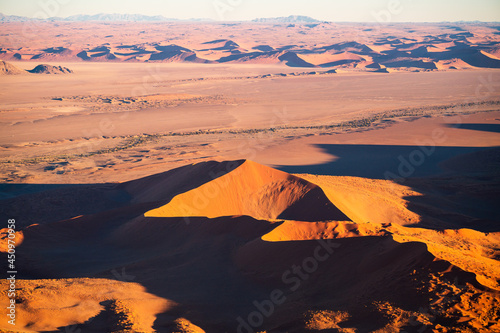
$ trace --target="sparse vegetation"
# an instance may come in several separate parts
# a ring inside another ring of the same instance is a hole
[[[219,94],[207,96],[195,96],[184,94],[174,94],[170,95],[154,95],[127,97],[123,97],[107,95],[69,96],[54,96],[49,98],[54,101],[72,101],[84,104],[88,104],[88,110],[93,113],[116,112],[150,108],[165,108],[172,107],[184,104],[211,104],[222,105],[233,104],[238,101],[233,98],[229,98],[223,95]]]
[[[498,109],[476,110],[480,106],[496,106],[500,105],[500,101],[483,101],[475,103],[466,103],[434,106],[428,107],[410,108],[398,109],[377,113],[372,116],[339,123],[332,124],[301,126],[290,126],[284,125],[265,128],[226,130],[200,130],[184,132],[174,132],[126,136],[120,137],[123,139],[122,143],[114,147],[105,148],[78,154],[69,154],[40,156],[19,160],[12,160],[0,161],[0,163],[27,164],[34,164],[90,157],[98,155],[113,153],[137,147],[147,143],[154,142],[168,137],[185,136],[218,135],[224,134],[239,135],[251,135],[271,133],[277,133],[283,131],[306,130],[320,134],[327,130],[329,134],[333,131],[359,130],[369,128],[373,126],[384,126],[383,121],[399,119],[405,121],[412,121],[424,116],[447,115],[445,116],[464,115],[479,112],[486,112],[495,111]]]

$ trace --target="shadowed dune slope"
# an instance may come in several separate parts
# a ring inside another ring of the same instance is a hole
[[[282,219],[308,221],[320,221],[333,220],[348,221],[347,216],[331,203],[320,187],[294,176],[250,161],[246,161],[233,171],[204,184],[190,191],[180,194],[172,199],[168,204],[156,209],[146,212],[145,216],[156,217],[203,216],[211,218],[222,216],[247,215],[259,219]]]
[[[27,71],[34,74],[69,74],[74,72],[68,68],[60,66],[55,66],[44,64],[40,64],[31,70]]]
[[[482,51],[478,51],[476,52],[472,52],[469,54],[462,56],[461,59],[470,65],[477,67],[492,68],[500,68],[500,59],[486,52]]]
[[[221,63],[232,62],[244,63],[259,64],[276,64],[283,63],[290,67],[316,67],[316,66],[306,61],[293,52],[281,51],[271,51],[269,52],[256,52],[235,54],[221,58],[217,61]]]
[[[189,165],[139,179],[119,184],[86,184],[58,186],[15,184],[1,188],[6,198],[0,206],[0,217],[5,219],[18,218],[18,227],[25,227],[35,223],[39,224],[68,219],[76,216],[94,214],[123,207],[139,205],[147,207],[144,212],[160,207],[151,212],[152,216],[213,216],[244,215],[310,221],[337,220],[346,221],[350,220],[330,202],[319,187],[297,177],[248,161],[241,160],[221,162],[211,161]]]
[[[199,163],[178,168],[162,173],[157,174],[120,184],[120,188],[128,193],[133,197],[132,203],[141,203],[159,201],[169,201],[175,196],[198,187],[206,183],[216,179],[234,170],[243,164],[244,160],[228,161],[221,162],[211,161]]]

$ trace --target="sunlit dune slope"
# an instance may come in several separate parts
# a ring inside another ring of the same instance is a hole
[[[3,326],[4,320],[0,326],[0,332],[135,332],[150,332],[157,315],[172,307],[175,303],[149,293],[138,283],[127,282],[114,279],[83,278],[67,279],[18,280],[16,325]],[[87,321],[87,326],[81,325]]]
[[[281,219],[306,221],[349,220],[340,210],[331,203],[319,187],[295,176],[250,161],[246,161],[233,171],[212,180],[194,189],[176,196],[168,204],[156,209],[146,212],[145,216],[156,217],[203,216],[211,218],[222,216],[247,215],[259,219]]]
[[[24,71],[9,63],[2,60],[0,60],[0,76],[5,75],[13,75],[26,74],[26,71]]]
[[[370,236],[384,236],[390,234],[382,226],[371,224],[358,224],[350,222],[313,222],[291,221],[286,221],[262,237],[262,240],[271,242],[286,241],[295,241],[312,240],[327,239],[344,238]]]

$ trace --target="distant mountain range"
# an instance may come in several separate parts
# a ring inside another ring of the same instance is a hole
[[[160,15],[152,16],[143,15],[137,14],[104,14],[100,14],[90,15],[75,15],[64,18],[55,18],[59,20],[80,22],[85,21],[125,21],[129,22],[138,21],[178,21],[177,19],[169,18]]]
[[[43,21],[65,21],[76,22],[97,21],[101,21],[108,22],[115,21],[138,22],[136,21],[147,22],[154,22],[177,21],[182,21],[174,18],[168,18],[160,15],[152,16],[137,14],[119,14],[115,13],[111,14],[107,14],[101,13],[102,14],[88,15],[75,15],[63,18],[64,17],[52,17]],[[20,22],[34,20],[33,18],[11,15],[5,15],[0,12],[0,22]],[[211,19],[189,19],[188,21],[211,21]]]
[[[306,16],[295,15],[291,15],[287,17],[262,18],[258,18],[251,21],[253,22],[262,23],[318,23],[322,21],[316,20],[316,19]]]
[[[5,15],[1,13],[0,14],[0,22],[21,22],[31,20],[30,18],[20,16],[10,15]]]
[[[137,14],[119,14],[115,13],[111,14],[100,13],[102,14],[88,15],[75,15],[63,18],[64,17],[52,17],[45,20],[46,21],[65,21],[76,22],[97,21],[110,22],[114,21],[135,22],[162,22],[185,21],[201,22],[204,21],[215,21],[207,18],[194,18],[185,20],[181,20],[173,18],[168,18],[161,15],[152,16]],[[317,23],[322,22],[308,16],[292,15],[287,17],[263,18],[259,18],[252,20],[252,22],[263,23]],[[27,17],[11,15],[5,15],[0,12],[0,22],[21,22],[35,20],[35,19]]]

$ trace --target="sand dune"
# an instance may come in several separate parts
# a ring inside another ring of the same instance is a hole
[[[62,47],[52,47],[41,50],[41,53],[32,56],[30,60],[37,60],[52,61],[63,60],[76,59],[78,54],[82,50],[73,50],[68,48]]]
[[[446,70],[467,69],[471,67],[433,66],[432,63],[460,59],[472,67],[499,68],[497,56],[499,40],[494,36],[486,38],[483,31],[489,26],[462,24],[459,32],[450,27],[428,24],[417,28],[411,25],[395,25],[386,28],[391,33],[384,33],[377,27],[349,24],[343,26],[344,34],[338,34],[338,26],[330,24],[320,24],[293,26],[256,23],[240,23],[232,26],[233,32],[230,36],[223,34],[225,24],[183,23],[164,23],[172,31],[177,32],[177,37],[167,41],[158,29],[144,34],[142,25],[132,26],[133,33],[128,34],[120,27],[110,23],[116,33],[89,40],[82,40],[78,33],[83,29],[95,33],[91,23],[73,22],[57,28],[62,31],[66,41],[70,39],[76,41],[71,43],[63,42],[48,35],[46,43],[33,42],[20,48],[4,45],[0,50],[0,58],[6,60],[80,61],[103,62],[176,62],[221,63],[232,62],[254,64],[285,64],[292,67],[312,67],[317,66],[339,68],[351,71],[367,71],[359,62],[365,60],[389,65],[394,70],[406,71],[410,68],[424,70]],[[5,28],[16,33],[20,28],[19,23],[7,22]],[[139,36],[132,42],[128,39],[131,34]],[[47,31],[53,28],[47,21]],[[286,32],[287,39],[282,39]]]
[[[354,53],[349,52],[345,52],[335,53],[325,52],[327,53],[309,53],[299,54],[299,57],[312,64],[322,67],[333,67],[348,63],[364,61],[367,56],[363,57]]]
[[[81,60],[90,61],[108,61],[117,59],[117,57],[113,54],[106,51],[100,52],[96,52],[94,53],[86,51],[82,51],[77,54],[77,57],[81,59]]]
[[[213,161],[177,168],[168,172],[128,182],[123,184],[124,189],[133,196],[133,202],[137,203],[169,201],[175,196],[189,191],[211,181],[215,181],[226,174],[233,171],[244,163],[244,160],[231,162],[217,162]]]
[[[435,62],[437,68],[446,70],[447,69],[463,69],[472,68],[474,67],[470,65],[464,61],[460,59],[453,59],[449,60],[442,60]]]
[[[204,193],[204,187],[218,181],[221,195],[209,197],[209,206],[220,215],[245,213],[226,210],[228,196],[239,197],[241,210],[252,189],[261,189],[274,204],[290,200],[290,193],[312,191],[319,187],[294,176],[248,161],[200,163],[114,186],[115,191],[126,191],[125,206],[64,220],[34,225],[22,229],[23,241],[17,244],[18,265],[22,266],[25,279],[19,280],[18,329],[25,331],[48,331],[78,329],[84,331],[245,332],[254,330],[302,332],[314,329],[344,329],[389,332],[412,328],[430,327],[437,329],[446,321],[448,328],[458,332],[486,332],[498,329],[500,298],[496,292],[476,281],[488,284],[500,274],[494,266],[499,254],[491,252],[498,240],[498,233],[488,235],[472,230],[446,230],[444,239],[439,231],[406,227],[390,223],[334,221],[314,222],[288,220],[279,222],[254,219],[248,216],[229,216],[214,218],[188,216],[170,217],[143,216],[154,206],[166,200],[171,206],[190,202],[193,193]],[[395,199],[402,200],[409,191],[398,185],[380,181],[378,194],[389,202],[365,200],[373,207],[393,207]],[[306,176],[322,185],[328,196],[350,210],[357,208],[338,196],[337,178]],[[273,205],[267,205],[268,214],[262,213],[264,206],[260,205],[260,214],[270,216],[280,213]],[[257,325],[249,314],[270,311]],[[369,180],[358,179],[349,189],[354,190],[360,185],[372,186]],[[318,209],[309,205],[299,207],[302,199],[298,198],[295,205],[302,212]],[[464,245],[461,251],[449,245],[450,240]],[[110,191],[109,186],[102,185],[96,191]],[[221,198],[226,205],[217,205]]]
[[[284,51],[271,51],[267,52],[257,52],[236,54],[220,58],[218,62],[224,63],[229,62],[235,62],[253,64],[274,64],[283,63],[291,67],[315,67],[313,64],[309,63],[298,56],[296,53]]]
[[[365,44],[354,41],[347,41],[345,42],[339,43],[327,46],[321,48],[321,50],[326,50],[324,51],[332,50],[362,54],[371,54],[376,53],[371,48],[366,45]]]
[[[150,331],[157,315],[169,308],[173,303],[147,292],[144,287],[137,283],[120,282],[112,279],[83,278],[81,279],[42,280],[25,280],[17,282],[20,290],[18,300],[25,304],[18,307],[16,327],[25,332],[60,331],[67,331],[79,329],[81,323],[88,322],[89,327],[95,332],[114,332],[122,330],[143,331]],[[49,304],[58,304],[55,306],[46,306]],[[12,327],[1,327],[5,329],[12,329]]]
[[[396,59],[389,61],[387,61],[383,63],[385,67],[392,68],[408,68],[429,69],[437,69],[437,67],[435,63],[431,61],[417,60],[415,60],[407,58],[396,58]]]
[[[60,66],[55,66],[44,64],[40,64],[31,70],[27,71],[34,74],[69,74],[74,72],[68,68]]]
[[[495,245],[500,234],[496,232],[497,228],[491,226],[495,224],[493,215],[489,223],[484,218],[484,223],[480,223],[477,218],[458,213],[458,207],[446,207],[452,200],[462,207],[470,204],[466,201],[474,197],[470,192],[466,198],[449,200],[435,196],[422,201],[422,209],[416,204],[412,204],[408,201],[422,196],[422,192],[418,192],[415,188],[430,186],[425,183],[414,182],[413,186],[393,186],[385,180],[361,179],[353,177],[338,177],[307,175],[300,175],[301,177],[319,185],[331,201],[338,207],[354,222],[350,227],[357,234],[367,234],[366,230],[358,231],[359,227],[363,222],[370,221],[371,232],[380,232],[380,226],[390,224],[385,230],[392,233],[395,240],[400,241],[418,240],[426,243],[430,252],[437,257],[448,260],[463,269],[476,274],[480,282],[491,288],[500,289],[497,278],[500,274],[497,263],[498,255]],[[476,222],[475,227],[480,230],[495,231],[490,233],[464,229],[471,225],[471,220]],[[451,180],[440,180],[452,188],[457,185]],[[460,245],[458,250],[454,246],[447,246],[449,242]],[[492,193],[486,187],[484,193]],[[484,214],[488,210],[483,209],[480,214]]]
[[[380,70],[380,69],[384,69],[387,67],[381,64],[376,62],[374,62],[368,63],[370,62],[364,64],[365,69],[366,68]]]
[[[200,50],[198,51],[205,51],[209,50],[218,51],[229,51],[244,50],[238,44],[231,40],[225,39],[221,39],[223,40],[216,40],[203,43],[204,46],[205,44],[208,48]]]
[[[298,56],[296,53],[292,52],[284,52],[277,58],[281,61],[284,62],[287,66],[292,67],[315,67],[314,65],[309,63]]]
[[[0,58],[4,61],[10,61],[29,60],[33,56],[19,53],[15,50],[5,50],[1,47]]]
[[[495,45],[495,46],[491,47],[493,48],[489,48],[485,51],[488,53],[498,58],[499,56],[500,58],[500,46]]]
[[[26,72],[9,63],[4,61],[0,61],[0,75],[17,75],[25,73]]]
[[[190,191],[181,194],[175,197],[166,205],[148,212],[144,215],[151,217],[205,216],[211,218],[224,216],[245,215],[251,216],[257,219],[284,219],[308,221],[338,220],[345,221],[349,219],[333,205],[326,197],[322,190],[316,186],[286,173],[263,166],[250,161],[246,161],[234,170]]]
[[[477,282],[497,288],[493,283],[500,273],[495,266],[498,255],[493,252],[499,233],[486,234],[472,230],[446,230],[447,238],[443,238],[438,231],[400,226],[410,213],[403,201],[409,190],[386,181],[358,180],[350,184],[337,177],[305,176],[322,187],[279,171],[248,161],[198,163],[115,186],[113,191],[126,191],[125,206],[80,217],[30,226],[21,231],[23,241],[18,243],[19,259],[27,276],[53,279],[20,281],[22,302],[18,309],[21,318],[32,318],[18,321],[19,326],[36,331],[70,327],[76,323],[82,329],[115,331],[121,329],[168,332],[172,330],[203,332],[240,329],[249,314],[255,310],[253,299],[262,300],[277,287],[281,289],[286,300],[276,308],[261,327],[271,331],[291,327],[297,332],[307,327],[336,327],[340,318],[357,330],[395,330],[410,326],[410,317],[420,326],[424,325],[425,312],[418,315],[418,308],[432,304],[432,315],[439,319],[454,318],[457,332],[470,327],[481,333],[495,328],[498,315],[482,316],[483,311],[494,311],[500,300],[497,294]],[[318,188],[357,221],[371,220],[373,223],[338,221],[312,222],[296,219],[302,214],[307,217],[331,202],[315,199],[316,207],[303,199]],[[204,210],[218,218],[195,217],[187,214],[176,217],[153,217],[150,208],[168,200],[167,205],[157,209],[172,212],[187,204],[196,205],[196,195],[209,201]],[[259,220],[242,214],[275,216],[291,205],[296,211],[281,222]],[[395,209],[397,200],[405,214],[384,213],[382,209]],[[42,305],[61,297],[67,300],[49,309]],[[218,284],[217,276],[230,284],[231,291],[227,292]],[[451,239],[467,246],[458,251],[448,244]],[[304,267],[307,278],[292,272],[291,267]],[[253,193],[260,192],[265,202],[254,201]],[[69,299],[79,311],[67,310]],[[404,316],[396,320],[386,319],[397,313]],[[120,273],[131,281],[116,281]],[[351,215],[364,210],[368,217]],[[91,298],[89,288],[100,295]],[[366,202],[365,209],[355,202]],[[58,320],[50,320],[56,312]]]
[[[268,45],[258,45],[251,48],[253,49],[265,52],[273,51],[275,50],[272,46]]]
[[[500,68],[500,59],[484,51],[478,51],[469,54],[463,55],[461,58],[462,60],[472,66],[479,67]]]
[[[151,54],[148,61],[152,61],[173,62],[186,61],[200,63],[207,63],[210,61],[203,59],[197,57],[195,52],[183,47],[177,45],[168,45],[164,46],[160,45],[156,46],[156,49],[161,52]]]

